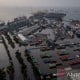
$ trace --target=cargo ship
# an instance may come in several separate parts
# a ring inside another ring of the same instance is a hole
[[[39,19],[43,18],[52,19],[60,20],[59,19],[63,20],[61,19],[63,18],[67,15],[65,13],[61,13],[51,12],[44,13],[46,12],[39,12],[33,15],[35,16],[32,16]]]
[[[26,24],[27,17],[25,16],[21,16],[23,17],[14,18],[14,20],[10,22],[9,20],[7,23],[7,25],[10,26],[16,26],[14,27],[21,26],[25,26]]]
[[[27,25],[27,17],[25,16],[21,16],[23,17],[18,17],[13,19],[13,21],[8,21],[7,24],[8,28],[9,26],[9,30],[10,32],[16,30],[18,31],[19,29],[20,28]]]

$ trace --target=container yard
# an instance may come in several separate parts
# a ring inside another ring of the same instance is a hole
[[[68,22],[68,24],[65,24],[63,18],[68,14],[62,13],[52,13],[48,12],[46,13],[40,12],[34,14],[28,18],[25,16],[20,17],[16,18],[11,22],[9,22],[2,27],[0,27],[0,64],[0,70],[5,73],[3,74],[0,73],[0,75],[4,75],[5,80],[58,80],[74,80],[74,78],[67,74],[72,71],[72,72],[77,71],[80,67],[80,27],[79,21],[77,21],[73,20]],[[75,80],[79,80],[77,77]],[[2,55],[4,54],[5,56]]]

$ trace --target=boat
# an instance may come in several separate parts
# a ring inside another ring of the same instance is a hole
[[[45,16],[46,18],[51,19],[61,19],[67,15],[63,13],[57,13],[51,12],[53,13],[47,13]]]
[[[7,26],[9,26],[9,29],[12,30],[16,30],[27,25],[27,17],[25,16],[21,16],[23,17],[18,17],[13,19],[13,21],[9,21],[7,22]]]
[[[36,13],[30,18],[34,19],[32,18],[39,19],[43,19],[41,18],[50,19],[61,21],[62,21],[62,17],[63,18],[67,15],[65,13],[61,13],[53,12],[40,12]]]

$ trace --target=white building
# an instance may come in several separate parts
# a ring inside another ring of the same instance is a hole
[[[17,35],[20,43],[23,44],[28,44],[29,43],[29,39],[27,39],[23,34],[19,34]]]

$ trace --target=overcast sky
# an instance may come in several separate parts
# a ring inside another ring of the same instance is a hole
[[[43,6],[62,6],[60,7],[65,6],[78,6],[79,8],[80,4],[80,0],[0,0],[0,6],[40,6],[38,7]]]

